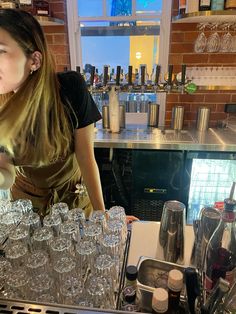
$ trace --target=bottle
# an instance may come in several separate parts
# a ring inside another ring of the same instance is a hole
[[[8,0],[3,0],[1,1],[0,2],[0,8],[6,9],[11,8],[11,9],[18,8],[18,4],[16,0],[6,1]]]
[[[180,295],[183,285],[183,273],[180,271],[176,269],[174,269],[170,271],[168,275],[168,280],[167,284],[168,288],[168,309],[169,313],[175,313],[178,311],[180,299]]]
[[[186,11],[187,15],[189,13],[198,12],[199,6],[198,1],[194,0],[187,0],[186,5]]]
[[[19,0],[19,7],[20,9],[28,12],[32,14],[33,14],[33,0]]]
[[[40,16],[50,16],[50,9],[49,2],[44,0],[34,0],[33,7],[34,5],[34,14]]]
[[[186,0],[179,0],[179,14],[181,14],[181,15],[186,13]]]
[[[225,3],[225,10],[236,9],[236,0],[226,0]]]
[[[152,313],[156,314],[157,313],[168,313],[168,294],[166,290],[162,288],[155,288],[153,292],[152,301]]]
[[[225,0],[212,0],[211,3],[211,10],[224,10],[224,8]]]
[[[138,305],[136,301],[137,289],[137,281],[138,271],[136,266],[134,265],[130,265],[126,267],[125,278],[125,282],[124,287],[122,293],[122,310],[125,311],[138,311]]]
[[[209,241],[206,252],[205,267],[205,289],[209,292],[213,289],[216,283],[220,277],[227,280],[232,286],[234,279],[234,273],[236,270],[236,234],[235,217],[236,201],[231,199],[225,199],[224,204],[224,209],[222,213],[221,221]]]
[[[211,10],[211,0],[199,0],[199,11],[202,11]]]

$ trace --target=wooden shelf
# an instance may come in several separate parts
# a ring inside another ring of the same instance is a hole
[[[190,13],[189,14],[179,15],[172,18],[172,22],[175,23],[203,23],[214,22],[221,23],[225,22],[234,23],[236,19],[236,10],[223,10],[221,11],[202,11]]]
[[[36,18],[42,26],[53,26],[64,25],[64,21],[60,19],[52,17],[44,16],[35,16]]]

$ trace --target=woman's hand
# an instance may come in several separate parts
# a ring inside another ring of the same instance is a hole
[[[131,215],[126,215],[126,223],[129,224],[130,224],[134,221],[138,221],[140,220],[136,217]]]

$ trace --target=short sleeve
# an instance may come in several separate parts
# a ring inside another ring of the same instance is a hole
[[[70,105],[69,112],[70,118],[72,122],[74,128],[82,128],[87,126],[101,119],[101,115],[97,107],[97,106],[88,90],[85,82],[83,78],[79,73],[73,71],[69,71],[71,72],[59,73],[58,76],[61,88],[60,91],[63,103],[68,106],[68,100]]]

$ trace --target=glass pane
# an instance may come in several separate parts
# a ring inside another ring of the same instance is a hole
[[[146,14],[156,14],[161,12],[162,10],[162,0],[136,0],[136,13],[141,14],[141,13]]]
[[[103,66],[109,64],[110,68],[116,68],[117,65],[121,65],[126,70],[129,63],[129,52],[130,44],[129,37],[123,36],[111,37],[113,36],[88,37],[83,36],[81,40],[82,44],[82,48],[83,68],[85,68],[85,64],[89,64],[93,65],[97,68],[99,73],[103,73]]]
[[[132,14],[132,0],[106,0],[107,17],[108,16],[122,16],[120,15],[128,16]]]
[[[97,16],[101,16],[103,13],[103,1],[101,0],[78,0],[78,15],[82,17],[85,16],[91,16],[89,17]]]

